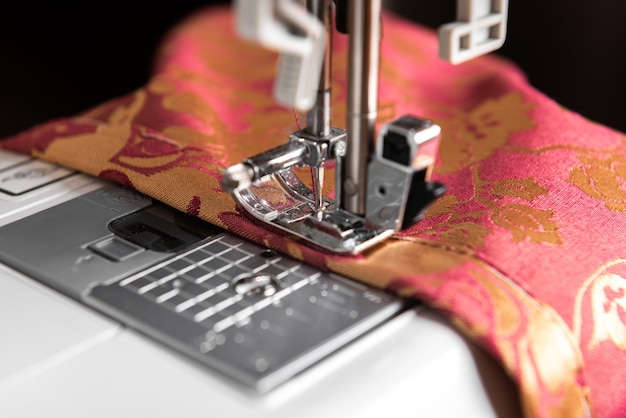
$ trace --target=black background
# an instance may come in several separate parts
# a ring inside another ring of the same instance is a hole
[[[0,138],[16,133],[33,125],[55,117],[72,115],[113,97],[125,94],[144,84],[149,74],[155,49],[167,30],[195,10],[221,1],[182,0],[173,2],[118,1],[33,3],[4,1],[0,8]],[[523,69],[533,85],[565,106],[582,114],[588,118],[626,132],[625,102],[626,88],[626,2],[622,0],[511,0],[508,37],[504,48],[498,52],[508,57]],[[454,20],[454,0],[449,0],[386,1],[404,16],[433,27]]]

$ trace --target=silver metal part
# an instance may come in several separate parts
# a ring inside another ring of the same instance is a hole
[[[326,41],[323,65],[321,71],[315,103],[312,109],[307,112],[306,120],[307,120],[306,132],[310,134],[314,142],[318,137],[322,140],[331,134],[331,78],[332,56],[332,28],[331,19],[332,15],[329,0],[307,0],[307,9],[323,23],[326,33]],[[312,179],[315,207],[316,211],[324,210],[322,192],[324,181],[324,175],[325,171],[324,162],[318,164],[312,165],[310,170]]]
[[[269,259],[262,256],[262,248],[228,234],[223,234],[157,267],[116,282],[94,286],[86,296],[87,303],[176,349],[259,393],[264,393],[285,382],[342,346],[398,313],[403,308],[402,301],[382,292],[318,270],[300,262],[278,255]],[[172,270],[177,277],[168,281],[167,275],[172,276]],[[187,272],[180,272],[181,264]]]
[[[346,131],[331,126],[331,23],[331,0],[306,0],[308,11],[322,21],[327,29],[325,62],[319,82],[317,100],[307,115],[307,127],[291,135],[287,143],[232,166],[224,171],[222,185],[247,212],[263,222],[304,240],[314,246],[336,253],[358,253],[382,241],[398,230],[410,226],[444,189],[440,184],[427,181],[437,147],[440,128],[431,122],[407,116],[383,126],[374,151],[374,133],[377,114],[381,19],[381,0],[348,0],[347,28],[349,35],[349,63]],[[323,195],[325,165],[328,160],[335,160],[335,201]],[[311,188],[304,184],[292,170],[297,167],[310,167]]]
[[[224,170],[222,178],[222,186],[227,190],[237,190],[244,189],[250,186],[255,179],[255,171],[251,166],[244,163],[238,163]]]
[[[378,139],[375,156],[368,166],[369,179],[366,206],[366,220],[374,224],[395,230],[403,229],[413,223],[414,218],[419,218],[434,199],[444,191],[443,186],[429,181],[430,169],[433,165],[439,142],[441,128],[430,121],[418,119],[410,116],[405,116],[383,126]]]
[[[316,101],[314,107],[307,112],[307,122],[306,131],[313,136],[318,137],[325,137],[329,135],[331,131],[331,79],[332,57],[332,24],[331,20],[332,14],[330,9],[331,5],[329,0],[307,0],[307,9],[323,23],[326,29],[326,45],[324,57],[324,63],[322,67],[317,95]]]
[[[324,141],[313,137],[303,130],[292,134],[288,143],[226,169],[223,186],[230,191],[242,207],[256,218],[290,234],[303,239],[315,246],[337,253],[357,253],[376,244],[390,236],[393,232],[408,227],[421,217],[424,211],[445,189],[439,183],[429,181],[429,173],[438,147],[440,127],[432,122],[406,116],[382,127],[374,157],[368,165],[369,179],[367,190],[365,217],[342,209],[331,199],[322,196],[319,177],[313,176],[313,190],[305,185],[293,171],[293,167],[308,166],[317,169],[330,159],[340,162],[346,147],[346,133],[336,128],[332,128],[332,135]],[[254,173],[254,181],[246,183],[232,179],[241,173]],[[285,162],[283,168],[276,166],[277,161]],[[278,151],[286,153],[280,159],[276,155]]]
[[[280,170],[296,166],[303,166],[307,148],[304,143],[294,141],[290,141],[284,144],[250,158],[241,163],[232,166],[226,169],[223,173],[222,186],[225,190],[229,191],[246,189],[253,183]]]
[[[381,20],[381,0],[348,0],[348,11],[349,51],[347,114],[348,147],[344,163],[341,200],[342,208],[356,214],[364,214],[367,183],[367,170],[368,158],[372,155],[374,140],[374,130],[377,114],[380,44]]]
[[[324,171],[324,167],[323,162],[321,165],[312,167],[311,169],[312,179],[312,189],[314,196],[314,202],[316,211],[324,210],[323,197]]]
[[[358,253],[390,236],[393,231],[369,223],[362,217],[337,208],[332,199],[324,197],[304,184],[292,169],[299,166],[320,167],[327,159],[335,159],[341,156],[345,150],[346,132],[337,128],[331,128],[331,135],[324,140],[314,139],[304,130],[294,133],[287,144],[273,149],[226,169],[222,186],[232,194],[235,199],[245,210],[256,218],[278,229],[305,240],[315,246],[336,253]],[[229,187],[234,184],[243,185],[232,180],[232,176],[243,171],[255,173],[254,178],[246,187]],[[279,160],[276,156],[277,151],[286,152],[289,157],[282,160],[289,163],[284,168],[269,172],[269,168],[276,168],[275,162]],[[248,166],[249,170],[242,169],[241,164]],[[314,188],[321,185],[314,182]],[[292,158],[297,155],[299,160]]]
[[[239,390],[245,387],[261,393],[271,390],[400,312],[404,307],[402,300],[384,292],[320,270],[252,243],[134,192],[115,186],[105,186],[0,227],[0,260],[5,268],[11,268],[38,282],[92,307],[230,378]],[[155,248],[156,241],[166,244],[176,242],[176,250]],[[48,344],[45,333],[37,342]],[[28,308],[40,312],[37,304]]]
[[[410,167],[402,166],[380,159],[376,159],[368,165],[370,181],[368,185],[367,208],[366,218],[371,222],[386,228],[394,230],[399,229],[400,220],[404,215],[404,211],[408,194],[408,188],[410,184],[410,177],[414,171]]]

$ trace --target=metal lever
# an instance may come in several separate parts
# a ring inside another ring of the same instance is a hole
[[[342,174],[342,184],[341,207],[350,212],[363,215],[365,211],[365,206],[367,182],[367,165],[374,149],[374,126],[377,119],[380,37],[381,0],[348,0],[348,23],[349,45],[348,80],[347,115],[346,125],[348,134],[348,147]]]

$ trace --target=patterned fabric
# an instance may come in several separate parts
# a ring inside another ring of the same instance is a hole
[[[248,238],[349,277],[425,301],[445,313],[456,326],[499,360],[518,384],[526,417],[621,417],[626,415],[626,142],[624,135],[582,119],[534,90],[512,64],[488,56],[454,68],[436,58],[437,41],[432,33],[391,16],[384,17],[379,115],[382,123],[406,113],[434,119],[444,128],[441,149],[434,176],[450,190],[428,212],[425,220],[360,256],[340,257],[319,252],[258,226],[239,212],[230,196],[219,188],[220,169],[283,142],[297,127],[291,110],[278,107],[270,96],[276,55],[240,40],[233,32],[230,11],[220,8],[198,13],[171,33],[161,50],[156,68],[146,87],[75,117],[53,121],[2,142],[3,147],[27,153],[131,187]],[[336,35],[334,49],[333,124],[344,126],[346,93],[347,39]]]

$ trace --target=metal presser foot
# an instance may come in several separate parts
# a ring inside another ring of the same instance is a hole
[[[425,209],[446,190],[441,184],[429,181],[429,175],[438,147],[440,128],[431,122],[407,115],[383,126],[376,139],[374,134],[377,112],[382,0],[235,0],[237,29],[241,36],[281,52],[273,97],[281,104],[307,112],[307,127],[291,135],[287,143],[227,168],[223,173],[222,185],[246,211],[259,220],[299,238],[314,246],[336,253],[358,253],[385,239],[398,230],[408,228],[422,216]],[[440,27],[440,56],[454,63],[458,63],[496,49],[504,42],[509,0],[457,0],[457,21]],[[348,57],[346,131],[330,126],[332,16],[338,31],[349,36]],[[324,164],[333,159],[336,165],[335,200],[323,196]],[[305,185],[292,170],[298,167],[310,167],[313,183],[312,189]]]
[[[311,245],[334,253],[356,254],[386,239],[396,231],[410,226],[420,218],[425,210],[445,189],[441,184],[427,181],[437,147],[440,130],[439,126],[427,121],[405,116],[383,127],[377,143],[376,153],[368,166],[368,176],[366,213],[361,216],[340,208],[339,202],[322,195],[321,180],[325,161],[335,159],[337,178],[341,179],[342,161],[346,145],[346,132],[333,127],[328,138],[312,138],[304,131],[295,132],[285,144],[250,158],[223,171],[222,185],[247,212],[263,222],[304,240]],[[305,185],[294,172],[294,167],[310,167],[314,175],[313,190]],[[336,195],[341,197],[341,191],[336,189]]]
[[[307,111],[307,125],[305,129],[293,133],[285,144],[252,157],[223,171],[222,185],[245,211],[269,226],[285,231],[315,247],[339,254],[356,254],[384,240],[398,230],[407,228],[420,218],[425,210],[445,189],[441,184],[429,181],[429,175],[438,146],[440,127],[430,122],[406,115],[384,126],[374,142],[374,128],[376,120],[380,37],[380,0],[306,0],[306,9],[293,0],[236,0],[237,29],[241,35],[281,52],[273,95],[280,104]],[[331,126],[331,48],[333,4],[336,8],[337,30],[349,36],[349,63],[346,131]],[[336,161],[335,200],[323,196],[324,164],[332,160]],[[309,167],[313,181],[311,188],[304,184],[293,170],[299,167]]]

